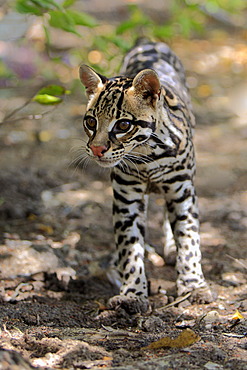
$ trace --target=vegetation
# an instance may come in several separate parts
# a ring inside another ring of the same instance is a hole
[[[133,44],[137,36],[146,36],[156,39],[167,41],[180,37],[186,38],[195,37],[202,37],[213,21],[217,20],[224,24],[236,27],[246,27],[243,9],[246,9],[246,2],[239,0],[177,0],[168,2],[167,10],[158,20],[145,12],[143,8],[132,2],[126,5],[127,9],[125,20],[106,25],[85,12],[78,10],[81,6],[78,1],[74,0],[57,1],[53,0],[17,0],[12,3],[13,9],[19,13],[37,18],[43,29],[43,48],[42,52],[48,59],[47,67],[43,72],[43,80],[50,80],[56,77],[62,84],[66,81],[53,71],[61,69],[63,76],[66,68],[70,71],[73,64],[77,67],[81,60],[86,61],[100,72],[110,74],[117,69],[120,64],[123,55]],[[54,52],[53,41],[53,29],[60,30],[73,35],[83,43],[83,48],[71,48],[66,51],[69,63],[65,61],[64,52]],[[63,101],[64,94],[53,94],[50,88],[49,93],[37,92],[34,98],[36,102],[43,104],[57,104]],[[7,77],[13,76],[13,71],[3,62],[0,66],[0,72]],[[75,74],[72,73],[70,80],[70,90],[75,84]],[[59,64],[63,68],[56,68]],[[28,42],[23,39],[23,44]]]
[[[141,10],[141,8],[137,5],[133,3],[128,4],[129,18],[117,25],[112,33],[100,37],[100,41],[105,40],[101,43],[98,41],[97,32],[93,33],[96,39],[95,42],[99,47],[105,49],[108,42],[112,42],[124,51],[127,45],[124,39],[128,39],[133,35],[144,32],[153,37],[164,38],[171,38],[175,35],[181,35],[185,37],[189,37],[195,33],[202,33],[211,16],[226,22],[231,20],[231,15],[238,15],[246,8],[246,4],[241,0],[177,0],[170,2],[169,10],[169,14],[165,15],[165,24],[159,25]],[[85,26],[90,28],[94,28],[98,25],[98,21],[88,14],[70,8],[75,5],[76,0],[65,0],[61,5],[59,1],[49,0],[17,0],[15,5],[18,12],[23,13],[31,14],[42,17],[43,25],[47,39],[48,45],[50,40],[49,27],[55,27],[82,37],[82,34],[77,30],[77,26]]]

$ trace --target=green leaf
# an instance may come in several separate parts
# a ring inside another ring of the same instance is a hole
[[[49,10],[54,8],[54,6],[52,5],[54,5],[52,1],[46,0],[25,0],[27,3],[30,2],[35,6],[39,8]]]
[[[82,36],[76,31],[75,27],[75,23],[73,19],[74,18],[70,16],[66,10],[65,12],[59,11],[50,11],[49,14],[50,14],[50,18],[49,23],[52,27],[61,29],[68,32],[73,33],[79,36]]]
[[[137,33],[138,32],[138,28],[143,27],[149,26],[153,25],[153,23],[149,17],[145,15],[145,14],[140,8],[140,7],[135,4],[130,4],[128,7],[130,13],[129,18],[128,20],[124,21],[117,27],[116,32],[118,34],[123,34],[124,32],[137,29]]]
[[[180,27],[181,33],[184,37],[188,38],[190,35],[192,27],[192,23],[190,18],[182,16],[178,18],[178,22]]]
[[[63,7],[60,5],[58,1],[52,0],[37,0],[42,3],[46,3],[48,5],[49,3],[49,8],[52,9],[51,5],[55,8],[62,10],[63,10]],[[31,0],[34,1],[38,1],[36,0]]]
[[[39,16],[40,16],[44,13],[50,11],[54,9],[62,9],[61,7],[56,1],[52,0],[17,0],[16,4],[16,8],[18,12],[22,13],[26,13],[33,14]]]
[[[109,42],[111,42],[115,45],[123,52],[127,52],[131,47],[131,42],[126,41],[123,37],[115,35],[111,35],[106,38]]]
[[[70,94],[70,91],[65,89],[63,86],[59,85],[49,85],[40,89],[34,97],[33,100],[41,104],[49,105],[58,104],[62,102],[62,96],[66,94]]]
[[[62,4],[63,7],[66,8],[70,7],[72,5],[77,1],[75,0],[65,0]]]
[[[105,53],[106,53],[109,48],[109,42],[106,38],[105,36],[98,35],[96,34],[93,41],[93,47],[100,50]]]
[[[49,85],[40,89],[36,95],[44,95],[44,94],[60,96],[65,94],[66,92],[65,88],[63,86],[57,85]]]
[[[89,15],[83,12],[79,12],[72,10],[67,10],[66,12],[73,20],[76,25],[80,25],[89,27],[93,27],[97,26],[97,23],[95,19]]]
[[[137,24],[136,23],[136,22],[132,20],[128,20],[123,22],[117,27],[116,32],[118,34],[122,34],[127,31],[135,28]]]
[[[155,26],[153,30],[153,35],[158,38],[162,38],[167,39],[171,38],[174,34],[174,31],[171,25],[166,25],[164,26]]]
[[[33,101],[37,102],[41,104],[47,105],[51,105],[58,104],[62,102],[62,98],[54,96],[47,94],[38,94],[34,96]]]
[[[51,43],[50,36],[49,28],[45,26],[47,25],[43,24],[43,27],[45,35],[46,43],[48,46],[48,48]]]
[[[44,9],[42,8],[40,8],[34,5],[30,4],[30,2],[25,0],[18,0],[16,3],[16,10],[20,13],[29,14],[33,14],[37,16],[39,16],[43,14],[44,13]]]

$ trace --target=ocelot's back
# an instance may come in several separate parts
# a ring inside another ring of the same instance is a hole
[[[147,39],[139,39],[134,47],[128,53],[125,57],[121,70],[121,74],[132,78],[140,71],[147,68],[152,68],[157,72],[160,81],[163,86],[170,87],[172,91],[183,98],[184,102],[187,102],[191,109],[190,102],[190,96],[186,84],[186,80],[184,68],[179,59],[167,45],[161,42],[155,43],[156,42],[151,42]]]

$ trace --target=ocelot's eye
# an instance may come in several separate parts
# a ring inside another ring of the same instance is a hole
[[[123,132],[121,133],[126,132],[131,128],[132,124],[130,121],[120,121],[115,124],[114,131],[118,132],[120,132],[118,133]]]
[[[97,122],[95,118],[91,117],[86,117],[84,120],[84,124],[86,128],[90,130],[94,130],[96,128]]]

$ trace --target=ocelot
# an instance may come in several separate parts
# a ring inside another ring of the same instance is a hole
[[[186,87],[184,69],[179,59],[166,44],[160,42],[156,43],[148,40],[140,40],[128,53],[124,60],[120,76],[108,78],[97,73],[86,64],[80,65],[80,77],[88,96],[88,104],[84,119],[84,128],[88,138],[86,149],[88,156],[104,167],[112,167],[113,205],[113,218],[118,259],[117,268],[121,281],[120,294],[110,299],[109,303],[112,308],[120,306],[130,313],[145,312],[148,308],[148,289],[144,266],[144,244],[146,213],[149,192],[158,192],[164,195],[166,205],[165,214],[165,228],[167,235],[166,255],[170,247],[176,246],[177,291],[179,296],[191,291],[194,299],[204,302],[212,302],[212,295],[202,273],[200,248],[198,208],[194,185],[195,163],[193,141],[193,131],[195,122],[191,107],[190,97]]]

